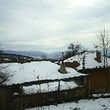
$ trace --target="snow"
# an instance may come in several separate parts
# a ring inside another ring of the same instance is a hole
[[[59,83],[57,82],[53,82],[51,83],[46,83],[38,85],[27,86],[23,86],[24,94],[29,94],[40,93],[43,92],[41,93],[46,92],[57,91],[58,89]],[[60,81],[60,90],[65,90],[72,89],[78,86],[78,85],[71,81],[72,82],[68,82]]]
[[[7,67],[2,70],[3,73],[10,74],[7,76],[10,76],[7,81],[3,82],[4,85],[21,84],[20,83],[35,81],[42,80],[47,80],[52,79],[50,80],[61,79],[69,78],[73,77],[84,76],[84,74],[82,74],[71,68],[66,68],[66,69],[68,73],[69,74],[60,74],[62,73],[58,72],[58,68],[59,70],[60,66],[54,63],[52,63],[48,61],[42,61],[40,62],[31,62],[22,64],[18,63],[6,63],[0,64],[0,66],[5,67]]]
[[[74,102],[65,103],[56,105],[45,106],[32,108],[28,109],[24,109],[27,110],[110,110],[110,98],[101,98],[97,99],[85,99]]]
[[[103,93],[101,94],[92,94],[93,97],[97,97],[106,96],[110,96],[110,93]]]
[[[95,60],[96,54],[96,53],[87,52],[83,54],[82,54],[74,56],[65,60],[64,62],[71,62],[76,61],[81,64],[80,65],[80,66],[77,67],[77,69],[82,69],[83,67],[83,60],[84,54],[85,54],[85,68],[97,68],[95,67],[99,68],[97,67],[103,67],[104,63],[102,58],[102,62],[100,63]],[[110,65],[110,58],[108,58],[108,65]]]

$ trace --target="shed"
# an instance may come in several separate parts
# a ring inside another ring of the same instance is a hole
[[[109,82],[110,78],[110,58],[107,58],[108,62],[108,67],[105,68],[104,66],[104,62],[103,57],[100,52],[85,52],[85,53],[77,55],[67,59],[64,61],[66,64],[70,62],[70,65],[73,61],[74,62],[80,63],[78,64],[80,65],[75,67],[78,72],[79,70],[79,72],[88,74],[90,75],[86,77],[86,88],[89,93],[97,93],[110,92],[110,80]],[[86,59],[83,59],[84,58]]]
[[[80,73],[75,70],[71,68],[66,68],[67,74],[62,74],[57,70],[61,67],[60,66],[54,63],[52,63],[48,61],[42,61],[40,62],[33,62],[21,64],[17,63],[2,63],[1,66],[6,68],[3,69],[2,72],[8,74],[8,79],[0,84],[0,95],[0,100],[2,103],[0,106],[1,106],[1,110],[9,109],[10,108],[11,110],[17,108],[22,108],[41,105],[46,104],[58,103],[64,101],[69,101],[74,99],[75,98],[80,98],[84,96],[85,95],[84,82],[85,74]],[[59,100],[58,96],[62,96],[63,97]],[[79,95],[78,94],[79,92],[77,91],[81,91]],[[32,98],[33,100],[33,101],[31,100]]]

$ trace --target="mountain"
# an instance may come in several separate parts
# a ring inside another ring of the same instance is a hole
[[[57,58],[60,58],[62,56],[62,52],[54,52],[49,54],[45,52],[39,51],[18,51],[8,50],[4,50],[4,53],[15,54],[20,55],[24,55],[34,57],[38,57],[47,56],[47,58],[55,58],[53,59]]]
[[[50,58],[60,58],[62,56],[62,52],[58,51],[60,52],[54,52],[50,54],[49,53]]]

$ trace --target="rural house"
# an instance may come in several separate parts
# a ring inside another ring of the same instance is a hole
[[[110,92],[110,58],[107,58],[108,63],[108,67],[104,67],[104,62],[103,57],[100,52],[96,51],[98,52],[85,52],[81,54],[74,56],[65,60],[64,61],[66,66],[69,67],[75,68],[77,71],[88,74],[90,75],[86,77],[86,88],[88,92],[88,94],[97,93],[103,93]]]
[[[4,69],[0,71],[4,74],[7,74],[7,79],[3,81],[2,82],[0,85],[0,110],[7,110],[7,108],[11,110],[16,108],[17,109],[32,107],[37,106],[60,103],[66,101],[71,101],[76,99],[85,98],[86,96],[85,86],[84,82],[85,78],[86,75],[78,72],[75,70],[71,68],[67,67],[66,68],[67,73],[63,73],[63,74],[58,71],[60,68],[60,66],[54,63],[52,63],[48,61],[42,61],[40,62],[36,62],[22,63],[24,64],[18,63],[4,63],[0,64],[1,68],[5,68]]]

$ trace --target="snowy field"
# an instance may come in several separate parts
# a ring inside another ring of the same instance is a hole
[[[110,110],[110,98],[100,98],[98,99],[83,100],[80,100],[76,102],[62,103],[64,104],[52,105],[48,106],[38,107],[27,109],[25,110]]]

